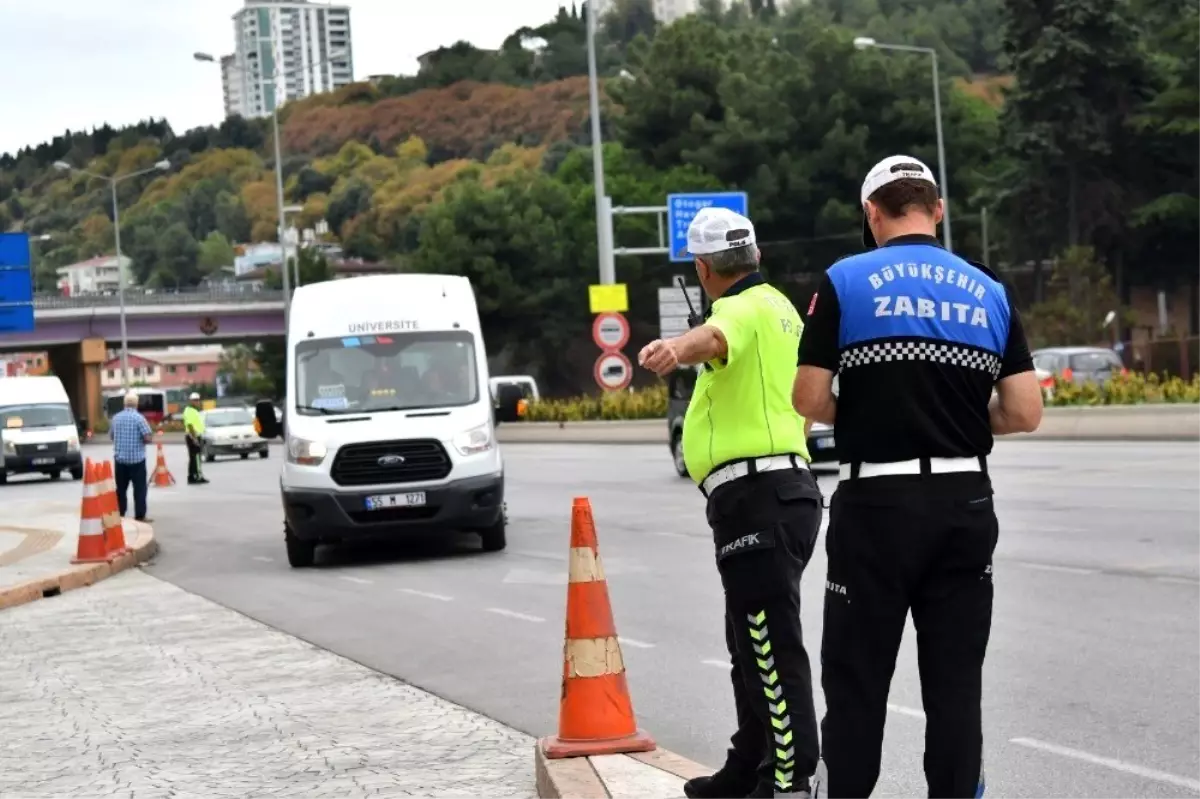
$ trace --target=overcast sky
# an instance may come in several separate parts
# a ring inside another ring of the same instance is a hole
[[[237,0],[0,0],[0,153],[14,152],[24,146],[39,144],[68,129],[88,129],[105,122],[118,126],[150,117],[165,117],[176,131],[219,122],[224,117],[219,65],[193,61],[196,50],[221,55],[234,51],[232,15],[244,2]],[[513,29],[549,21],[564,0],[350,0],[355,78],[363,79],[372,74],[415,74],[417,54],[464,39],[482,47],[497,47]]]

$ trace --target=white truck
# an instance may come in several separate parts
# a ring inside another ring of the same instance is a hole
[[[479,533],[485,552],[505,548],[504,465],[496,440],[486,352],[472,287],[466,277],[399,273],[324,282],[297,288],[292,301],[287,336],[286,398],[281,422],[271,402],[256,405],[256,424],[263,438],[283,437],[285,453],[281,481],[287,556],[292,567],[310,567],[318,544],[419,533],[465,530]]]

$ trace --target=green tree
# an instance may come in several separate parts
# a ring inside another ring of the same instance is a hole
[[[241,198],[235,193],[223,191],[216,196],[214,203],[214,217],[216,229],[222,233],[228,241],[238,243],[245,243],[250,241],[252,228],[251,221]]]
[[[199,278],[198,264],[199,246],[184,223],[176,222],[163,230],[157,242],[155,267],[150,279],[152,285],[180,288],[195,285]]]
[[[211,275],[226,267],[231,267],[234,263],[236,255],[234,250],[228,239],[219,231],[213,230],[200,245],[197,258],[198,265],[201,272],[206,275]]]
[[[1094,250],[1087,247],[1069,248],[1056,260],[1049,279],[1045,299],[1031,306],[1022,316],[1032,347],[1051,346],[1092,345],[1104,342],[1104,319],[1111,310],[1120,313],[1118,297],[1109,274],[1102,264],[1096,259]]]

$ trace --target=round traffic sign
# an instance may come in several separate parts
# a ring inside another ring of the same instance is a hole
[[[605,390],[622,390],[630,384],[632,377],[632,365],[628,358],[620,352],[609,352],[601,354],[594,365],[594,375],[598,385]]]
[[[630,327],[626,318],[621,313],[604,313],[596,316],[593,326],[593,337],[596,344],[603,350],[619,350],[627,344],[630,337]]]

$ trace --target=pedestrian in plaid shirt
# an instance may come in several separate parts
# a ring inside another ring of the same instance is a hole
[[[110,434],[114,447],[114,471],[120,514],[125,517],[127,509],[127,490],[132,483],[134,498],[134,518],[139,521],[147,521],[147,472],[145,447],[152,441],[152,431],[147,421],[137,410],[139,398],[135,392],[129,392],[124,398],[124,409],[112,417],[110,425]]]

